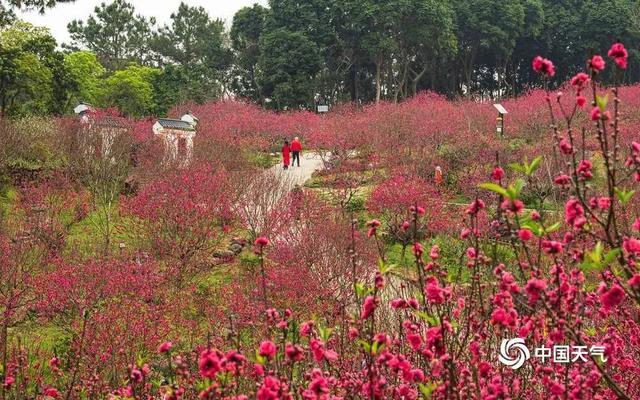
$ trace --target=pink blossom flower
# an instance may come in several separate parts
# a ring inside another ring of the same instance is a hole
[[[628,53],[623,44],[621,43],[616,43],[611,46],[608,52],[608,56],[613,59],[617,66],[621,69],[627,69],[627,63]]]
[[[543,250],[543,251],[549,254],[558,254],[562,253],[563,249],[563,246],[561,242],[550,240],[546,240],[541,243],[541,246]]]
[[[546,289],[547,285],[545,281],[537,278],[533,278],[529,280],[525,286],[525,290],[529,297],[530,304],[535,304],[538,300],[542,292]]]
[[[375,228],[379,227],[381,224],[379,220],[375,219],[368,221],[366,224],[368,227]]]
[[[201,352],[199,362],[199,371],[202,376],[206,378],[214,379],[217,373],[221,370],[222,366],[222,353],[216,350],[207,349]]]
[[[629,286],[635,289],[640,289],[640,273],[636,273],[627,282]]]
[[[302,323],[300,327],[299,332],[301,336],[305,337],[309,336],[315,323],[313,322],[315,321],[309,321]]]
[[[354,327],[350,327],[348,331],[348,337],[352,340],[353,340],[359,336],[359,330]]]
[[[360,316],[362,320],[367,319],[373,312],[377,307],[379,300],[375,297],[371,295],[370,295],[365,298],[362,308],[361,315],[362,316]]]
[[[564,174],[561,174],[554,179],[554,183],[561,186],[566,186],[570,184],[571,183],[571,179],[568,175]]]
[[[440,247],[437,245],[432,246],[432,247],[429,255],[432,260],[435,260],[439,258]]]
[[[481,199],[477,199],[468,205],[468,206],[465,213],[473,215],[476,214],[480,211],[485,208],[485,204],[483,200]]]
[[[415,298],[411,298],[407,300],[407,304],[410,305],[408,306],[414,309],[418,309],[419,308],[419,304],[418,302]]]
[[[415,333],[410,333],[406,335],[407,340],[414,351],[416,351],[421,347],[422,343],[422,339],[420,335]]]
[[[516,214],[520,214],[524,208],[524,204],[521,200],[517,199],[515,200],[506,199],[501,203],[501,208],[506,211]]]
[[[130,374],[131,381],[135,383],[139,383],[142,381],[143,377],[143,375],[141,371],[137,368],[133,368]]]
[[[607,291],[603,292],[600,296],[600,300],[604,309],[607,310],[620,304],[625,296],[624,291],[619,285],[615,284]]]
[[[276,351],[276,345],[272,342],[268,340],[264,340],[266,341],[262,341],[259,347],[259,354],[264,357],[271,358],[275,357]]]
[[[623,244],[623,249],[628,253],[636,256],[640,255],[640,240],[632,237],[629,237],[624,239]]]
[[[4,385],[6,388],[10,388],[13,384],[15,381],[15,377],[11,375],[7,375],[4,380]]]
[[[531,239],[533,235],[532,236],[532,232],[528,229],[520,229],[518,232],[518,234],[519,238],[523,241],[527,241]]]
[[[516,311],[509,312],[501,307],[496,309],[492,312],[491,319],[491,323],[495,325],[501,325],[505,327],[513,326],[516,319],[513,314]]]
[[[400,298],[396,298],[396,299],[391,300],[390,304],[392,308],[397,309],[404,309],[408,307],[408,305],[406,301],[404,299]]]
[[[466,254],[469,259],[475,259],[477,255],[476,249],[474,247],[470,247],[466,249]]]
[[[538,56],[533,59],[532,66],[535,72],[539,73],[547,77],[553,77],[555,74],[555,67],[551,61],[540,56]]]
[[[592,169],[593,165],[591,161],[585,159],[580,162],[577,169],[577,172],[581,180],[588,180],[592,178],[593,178]]]
[[[43,392],[43,393],[45,397],[49,397],[55,399],[59,398],[59,394],[58,390],[52,387],[47,387]]]
[[[500,167],[498,166],[497,168],[496,166],[492,172],[491,177],[494,181],[498,182],[502,180],[504,178],[505,174],[504,170]]]
[[[606,64],[603,58],[599,55],[594,55],[589,62],[589,67],[595,72],[599,72],[604,70]]]
[[[262,365],[258,364],[253,364],[253,373],[257,376],[264,376],[264,368]]]
[[[298,362],[304,359],[304,354],[303,350],[300,346],[291,344],[292,343],[288,343],[285,347],[285,354],[288,359],[292,362]]]
[[[170,351],[173,345],[172,346],[172,342],[165,342],[161,344],[158,349],[158,353],[166,353]]]
[[[590,79],[588,75],[585,72],[581,72],[572,77],[571,81],[571,85],[577,87],[578,89],[582,89],[588,83]]]
[[[598,200],[598,208],[599,208],[604,211],[608,210],[611,206],[611,199],[608,197],[600,197]]]
[[[413,252],[416,257],[421,257],[424,252],[424,248],[421,243],[417,242],[413,244]]]
[[[578,107],[583,108],[586,103],[586,99],[584,96],[580,95],[578,96],[576,96],[576,103]]]
[[[440,286],[438,281],[435,278],[431,277],[427,282],[425,286],[425,294],[428,301],[433,304],[442,304],[446,299],[450,297],[451,293],[451,289],[446,287],[444,288]]]
[[[567,139],[563,138],[562,138],[559,143],[559,147],[562,154],[566,155],[570,155],[573,153],[573,149],[570,143]]]
[[[269,240],[265,237],[261,236],[263,237],[258,237],[255,241],[255,245],[259,247],[263,247],[268,245],[269,244]]]
[[[576,198],[571,198],[565,205],[565,219],[566,223],[570,225],[576,229],[581,229],[587,222],[584,216],[584,210],[580,203]]]

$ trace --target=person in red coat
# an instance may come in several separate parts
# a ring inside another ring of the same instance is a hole
[[[291,148],[288,141],[285,140],[282,150],[283,165],[284,169],[288,169],[288,168],[290,164],[290,156]]]
[[[302,147],[298,137],[295,137],[291,144],[291,150],[293,154],[292,166],[297,162],[298,167],[300,167],[300,155],[302,151]]]

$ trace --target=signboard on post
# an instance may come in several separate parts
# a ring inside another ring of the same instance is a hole
[[[509,113],[508,112],[501,104],[497,103],[492,105],[495,107],[499,114],[497,120],[496,130],[498,134],[501,138],[504,137],[504,116]]]

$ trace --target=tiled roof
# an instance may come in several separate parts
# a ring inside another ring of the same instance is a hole
[[[162,118],[157,121],[163,128],[170,129],[188,131],[193,131],[195,130],[193,126],[187,122],[176,119],[172,119]]]

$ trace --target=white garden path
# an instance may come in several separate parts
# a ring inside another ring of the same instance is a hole
[[[300,158],[300,167],[296,166],[291,166],[287,169],[284,169],[281,162],[271,167],[270,170],[273,174],[286,183],[285,188],[287,193],[297,186],[301,186],[312,177],[313,173],[323,168],[323,162],[318,153],[312,152],[303,152]]]

